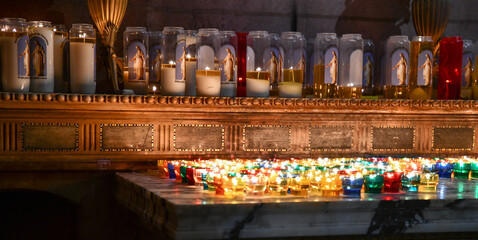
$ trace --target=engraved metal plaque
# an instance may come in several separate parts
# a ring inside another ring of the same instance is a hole
[[[224,147],[224,126],[216,125],[174,125],[174,151],[223,151]]]
[[[324,150],[348,150],[352,149],[353,141],[353,127],[341,126],[315,126],[310,128],[310,138],[309,142],[311,151]]]
[[[433,132],[433,150],[467,150],[471,151],[474,147],[474,127],[464,127],[458,126],[456,127],[434,127]]]
[[[100,137],[101,141],[101,151],[153,151],[153,125],[122,124],[102,124]]]
[[[22,124],[22,151],[78,151],[78,124]]]
[[[243,143],[244,151],[290,151],[290,136],[291,130],[290,126],[253,126],[249,125],[244,127],[243,134]]]
[[[372,127],[372,150],[413,150],[415,146],[415,127]]]

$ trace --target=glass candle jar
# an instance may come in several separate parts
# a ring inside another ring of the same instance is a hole
[[[220,47],[220,38],[218,29],[208,28],[199,29],[197,41],[197,60],[196,83],[196,92],[197,96],[219,97],[221,90],[221,72],[219,68],[218,55]]]
[[[363,42],[361,34],[344,34],[340,40],[339,51],[339,71],[338,94],[338,98],[354,98],[359,99],[362,95],[362,86],[363,64]]]
[[[293,195],[303,196],[307,196],[310,186],[310,178],[311,177],[306,174],[295,174],[291,177],[290,184],[290,193]]]
[[[221,97],[235,97],[237,91],[236,87],[237,83],[237,66],[236,59],[237,41],[237,37],[234,31],[220,31],[220,37],[221,47],[218,54],[219,59],[219,63],[221,71]]]
[[[415,192],[418,191],[418,186],[420,183],[420,173],[416,171],[412,171],[402,175],[401,182],[402,180],[402,190],[411,192]]]
[[[256,175],[249,175],[245,176],[245,180],[246,194],[249,195],[259,196],[263,196],[267,187],[267,178],[260,174]]]
[[[392,99],[404,99],[408,98],[409,68],[409,54],[410,44],[408,36],[398,35],[400,36],[392,36],[387,40],[386,53],[386,65],[387,69],[386,82],[384,89],[385,98]]]
[[[474,47],[475,49],[473,42],[470,40],[463,40],[463,46],[462,69],[461,92],[461,98],[464,99],[468,99],[466,100],[472,99],[472,90],[471,86],[473,81],[473,71],[475,60]]]
[[[460,37],[444,37],[440,43],[439,70],[439,79],[437,89],[437,95],[438,99],[459,99],[460,95],[462,75],[462,64],[463,46],[463,42]]]
[[[335,33],[318,33],[314,41],[314,97],[319,98],[332,98],[336,97],[337,91],[338,69],[338,59],[339,55],[338,46],[339,41]]]
[[[222,174],[216,174],[214,177],[214,184],[215,194],[218,195],[225,195],[225,189],[224,187],[225,183],[228,179],[228,177],[226,175]]]
[[[471,162],[471,178],[474,179],[478,179],[478,164],[477,162],[473,162],[472,164]]]
[[[208,173],[209,173],[207,169],[205,170],[207,171],[204,171],[201,173],[202,177],[203,190],[208,190],[208,184],[207,179]]]
[[[313,195],[320,196],[322,195],[322,184],[323,172],[320,170],[314,170],[311,175],[310,182],[309,195]]]
[[[362,95],[371,96],[375,95],[374,94],[375,80],[374,75],[375,77],[375,60],[374,56],[375,52],[375,46],[372,40],[366,39],[363,42],[364,47],[363,64],[364,68],[363,69],[363,76],[362,85],[363,91]]]
[[[227,176],[223,176],[224,190],[224,195],[228,198],[236,199],[245,197],[245,182],[243,177],[238,173],[228,173]]]
[[[328,173],[326,172],[322,178],[321,184],[321,188],[322,194],[325,197],[338,197],[342,191],[342,181],[340,177],[340,175],[333,173]]]
[[[384,183],[384,178],[382,175],[372,174],[370,175],[368,175],[364,176],[364,192],[367,193],[381,193]]]
[[[349,175],[351,176],[346,176],[342,178],[342,182],[343,194],[349,196],[360,196],[364,181],[363,177],[360,175]]]
[[[400,192],[401,188],[401,175],[403,174],[396,172],[388,172],[383,174],[384,178],[384,192],[392,193],[396,193]]]
[[[149,73],[148,94],[160,94],[161,70],[161,66],[163,62],[162,44],[162,40],[163,40],[161,31],[150,31],[149,34],[148,40],[149,48],[148,46],[149,54],[148,52],[149,59],[148,57],[149,63]]]
[[[279,95],[279,90],[278,86],[279,82],[282,77],[283,56],[282,55],[280,51],[280,36],[277,34],[273,33],[269,33],[269,36],[271,40],[271,52],[274,52],[278,59],[278,63],[277,72],[273,72],[273,69],[271,69],[271,81],[270,92],[270,96],[274,97],[278,97]]]
[[[237,96],[240,97],[245,97],[247,93],[246,94],[247,83],[246,79],[247,69],[246,70],[247,64],[247,39],[248,33],[239,32],[235,32],[238,38],[237,59]]]
[[[139,94],[142,95],[147,94],[148,90],[149,72],[147,68],[148,54],[148,37],[149,35],[145,27],[127,27],[123,35],[124,57],[124,88],[127,89],[133,90],[135,94]]]
[[[185,95],[188,96],[196,96],[196,80],[197,60],[196,56],[197,50],[197,31],[193,30],[184,30],[182,35],[179,37],[185,41],[186,50],[185,69],[185,82],[186,80]]]
[[[409,98],[412,99],[423,100],[432,98],[432,93],[434,56],[433,54],[434,46],[432,38],[429,36],[415,36],[411,42],[410,63],[410,75],[409,77],[410,81]]]
[[[28,34],[28,25],[24,19],[20,18],[4,18],[0,23],[0,63],[1,69],[0,73],[2,90],[6,92],[20,92],[25,93],[30,91],[30,75],[32,67],[30,67],[31,59],[31,53]]]
[[[194,185],[197,183],[195,182],[194,169],[196,168],[192,167],[187,167],[186,169],[186,173],[187,181],[188,185]]]
[[[422,173],[420,176],[420,184],[418,188],[418,192],[436,192],[436,187],[438,183],[439,179],[439,178],[438,174],[434,173]]]
[[[37,92],[50,93],[54,92],[54,38],[53,27],[49,21],[31,21],[29,29],[31,60],[32,65],[30,69],[30,92]]]
[[[96,32],[91,24],[73,24],[70,30],[70,77],[71,93],[94,94],[96,89],[96,66],[95,62],[96,52]]]
[[[456,163],[454,163],[454,178],[461,179],[468,179],[470,174],[471,169],[471,165],[470,163],[458,162]]]
[[[276,74],[272,77],[277,78],[279,64],[278,57],[275,52],[270,50],[270,38],[267,31],[250,31],[247,37],[247,60],[246,89],[247,97],[269,97],[271,75]]]
[[[285,174],[279,173],[281,174],[272,174],[269,178],[269,182],[268,186],[269,194],[273,195],[274,196],[286,196],[289,188],[290,180],[290,178]]]
[[[175,167],[173,163],[172,162],[168,162],[167,165],[168,174],[170,179],[174,179],[176,178],[175,171]]]
[[[187,168],[189,167],[182,165],[184,166],[180,166],[180,170],[181,180],[182,183],[188,183]]]
[[[214,172],[210,171],[206,174],[206,180],[207,190],[213,192],[217,191],[215,189],[214,181],[215,177],[216,174]]]
[[[176,179],[176,181],[182,182],[183,178],[182,180],[182,175],[180,169],[181,171],[181,164],[179,162],[175,162],[174,164],[174,168]]]
[[[204,173],[206,172],[206,169],[199,167],[195,168],[193,168],[193,172],[194,180],[196,186],[203,186],[202,178]]]
[[[435,166],[437,173],[438,173],[440,178],[451,178],[452,173],[454,168],[453,163],[450,163],[441,161],[436,163],[436,168]]]
[[[282,76],[279,80],[279,96],[283,98],[299,98],[302,96],[302,92],[304,77],[305,67],[306,63],[304,49],[304,42],[301,33],[297,32],[282,32],[280,40],[280,51],[279,62],[283,57],[281,65]]]
[[[65,64],[69,53],[68,46],[68,32],[65,26],[60,24],[58,24],[53,26],[54,36],[54,92],[59,93],[67,93],[69,88],[68,82],[67,71],[67,64]]]
[[[163,62],[161,66],[161,94],[167,96],[184,96],[186,85],[186,61],[187,55],[185,39],[180,37],[183,32],[183,27],[164,27],[162,32],[163,36],[162,48],[163,58]]]

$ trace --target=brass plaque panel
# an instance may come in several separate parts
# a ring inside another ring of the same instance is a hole
[[[100,132],[101,150],[104,151],[153,151],[153,125],[124,124],[102,124]]]
[[[243,132],[243,145],[244,151],[290,151],[290,140],[291,130],[290,126],[259,126],[249,125],[244,127]]]
[[[415,127],[372,127],[372,149],[375,150],[413,150],[415,146]]]
[[[475,131],[474,127],[468,126],[470,127],[455,126],[457,127],[434,127],[433,132],[433,150],[466,150],[471,151],[474,147]]]
[[[315,151],[319,150],[323,151],[332,150],[351,150],[353,145],[353,132],[354,128],[349,126],[314,126],[310,128],[310,133],[309,144],[311,151]]]
[[[22,124],[22,150],[25,151],[78,151],[78,124],[42,124],[32,123],[30,124]]]
[[[223,151],[224,147],[224,126],[216,125],[174,125],[174,151]]]

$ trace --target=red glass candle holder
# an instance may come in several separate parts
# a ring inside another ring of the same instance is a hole
[[[247,62],[246,64],[247,56],[247,37],[248,33],[246,33],[236,32],[237,38],[238,39],[237,52],[236,57],[237,55],[237,96],[240,97],[246,97],[246,70]]]
[[[190,167],[189,166],[186,170],[186,173],[188,185],[195,185],[194,170],[194,168]]]
[[[439,68],[439,79],[437,89],[437,95],[438,99],[459,99],[460,95],[462,75],[462,66],[463,46],[463,42],[460,37],[446,37],[441,40],[440,45]]]
[[[383,174],[384,178],[384,192],[395,193],[399,192],[401,188],[401,173],[395,172],[388,172]]]

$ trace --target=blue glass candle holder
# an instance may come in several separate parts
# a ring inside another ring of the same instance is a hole
[[[168,162],[167,165],[168,172],[170,180],[171,179],[175,179],[176,177],[175,172],[175,168],[173,163]]]
[[[208,173],[209,172],[205,171],[201,173],[203,188],[203,190],[208,190],[208,186],[206,178]]]
[[[437,162],[435,167],[436,169],[436,171],[440,178],[451,178],[452,173],[454,168],[453,163],[441,162]]]
[[[342,178],[342,183],[343,193],[344,195],[353,196],[360,196],[362,187],[364,182],[364,179],[360,177],[358,178],[347,176]]]

